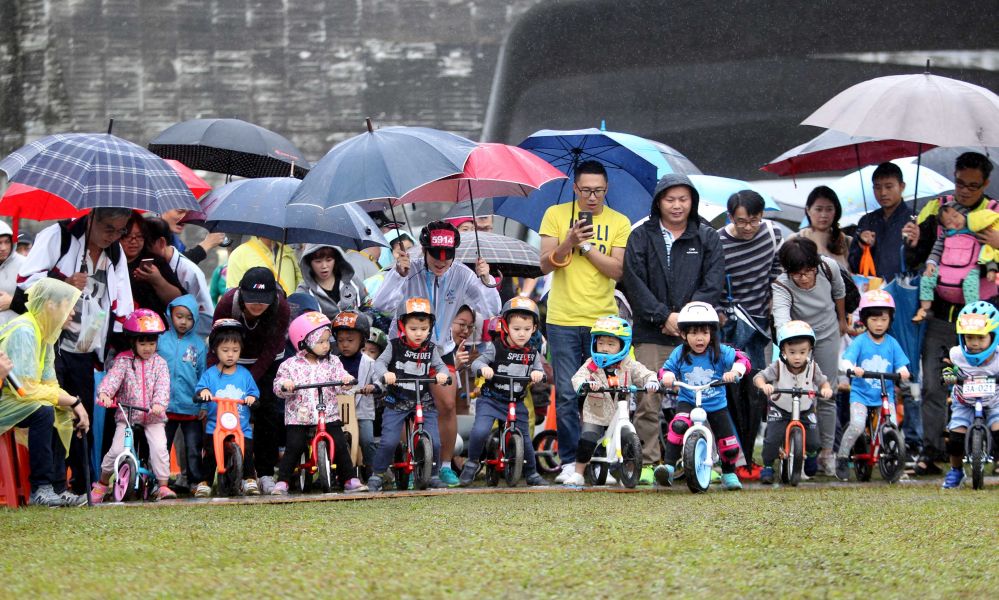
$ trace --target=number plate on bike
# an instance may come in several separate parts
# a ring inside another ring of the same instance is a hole
[[[963,382],[961,390],[964,398],[989,397],[994,396],[996,392],[996,385],[994,380],[988,379],[980,379],[974,378]]]

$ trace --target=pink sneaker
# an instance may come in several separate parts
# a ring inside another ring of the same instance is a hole
[[[278,481],[274,486],[269,495],[284,496],[288,495],[288,483],[283,481]]]
[[[107,494],[109,487],[106,485],[99,482],[94,482],[90,494],[91,504],[97,504],[102,503],[104,498]]]
[[[359,479],[355,477],[349,480],[344,486],[344,492],[359,492],[368,490],[367,486],[362,483]]]
[[[160,485],[157,496],[159,500],[173,499],[177,499],[177,494],[166,485]]]

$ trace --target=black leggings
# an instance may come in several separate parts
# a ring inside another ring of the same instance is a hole
[[[202,467],[201,472],[206,481],[210,484],[215,478],[217,466],[216,459],[214,452],[214,436],[211,434],[206,434],[203,439],[204,457],[202,461]],[[244,479],[256,478],[256,471],[254,467],[254,448],[253,439],[249,438],[244,438],[243,475]]]
[[[719,446],[735,436],[734,426],[727,407],[719,410],[707,412],[707,420],[716,442]],[[680,457],[682,450],[682,444],[668,441],[665,456],[666,464],[675,465]],[[722,455],[721,463],[722,473],[735,473],[735,457],[730,459]],[[689,412],[695,408],[691,404],[684,402],[677,403],[675,421],[680,418],[679,414],[686,414],[689,420]]]
[[[748,467],[753,461],[755,443],[761,423],[763,420],[767,403],[766,399],[753,383],[753,377],[759,371],[753,370],[737,383],[726,386],[730,402],[728,407],[735,425],[735,429],[741,445]]]
[[[280,463],[278,480],[289,483],[302,455],[309,447],[316,427],[309,425],[286,425],[286,443],[285,452]],[[351,447],[346,438],[340,421],[326,423],[327,433],[332,437],[334,445],[334,461],[336,465],[335,475],[341,486],[355,476],[354,469],[350,454]]]

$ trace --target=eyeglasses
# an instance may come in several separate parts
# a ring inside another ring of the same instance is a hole
[[[121,238],[121,241],[126,242],[136,242],[143,241],[144,237],[143,233],[135,233],[137,234],[128,235]]]
[[[578,188],[580,193],[581,197],[585,198],[590,197],[601,197],[607,192],[607,188]]]
[[[754,228],[759,227],[762,223],[762,219],[758,218],[746,220],[746,219],[737,218],[733,221],[734,225],[741,228],[750,227]]]
[[[955,189],[965,189],[974,192],[981,190],[984,186],[984,183],[967,183],[959,179],[955,179]]]
[[[105,235],[112,236],[116,238],[120,238],[128,234],[128,229],[124,228],[119,229],[114,227],[110,225],[103,225],[103,230]]]
[[[455,321],[452,324],[452,326],[465,331],[469,331],[474,330],[474,323],[466,323]]]
[[[804,269],[804,270],[792,273],[791,272],[789,276],[797,280],[807,279],[817,273],[817,268],[812,268]]]

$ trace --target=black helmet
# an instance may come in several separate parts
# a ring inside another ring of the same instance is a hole
[[[452,224],[439,220],[428,223],[421,231],[419,241],[425,252],[433,252],[435,257],[441,260],[453,259],[461,240],[459,232]]]

